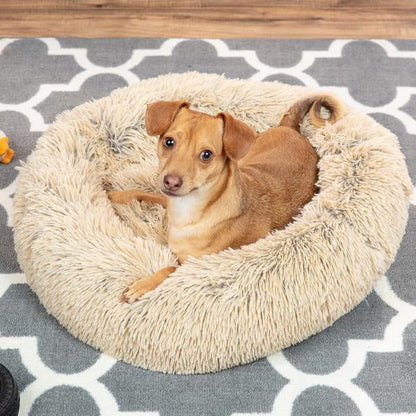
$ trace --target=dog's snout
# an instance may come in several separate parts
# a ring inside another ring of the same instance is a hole
[[[179,189],[182,186],[183,182],[182,178],[173,175],[167,174],[169,175],[165,175],[163,181],[165,189],[171,191],[175,191]]]

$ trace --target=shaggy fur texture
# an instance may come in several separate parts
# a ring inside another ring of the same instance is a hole
[[[158,100],[188,100],[196,109],[211,113],[228,112],[260,131],[278,124],[286,110],[297,100],[310,93],[307,89],[274,82],[263,83],[226,79],[216,75],[189,73],[168,75],[143,81],[131,87],[114,91],[110,96],[63,113],[40,139],[36,149],[22,168],[15,198],[15,242],[19,260],[29,283],[47,309],[75,336],[113,356],[143,367],[165,372],[200,373],[215,371],[254,360],[298,342],[324,329],[363,300],[394,259],[405,229],[411,184],[397,138],[369,117],[348,109],[340,122],[317,129],[305,120],[301,129],[320,154],[319,192],[290,225],[251,245],[188,261],[160,286],[132,305],[120,303],[121,292],[136,279],[176,263],[166,244],[161,206],[138,202],[112,206],[105,190],[137,188],[155,191],[157,164],[154,138],[146,135],[144,124],[145,104]]]

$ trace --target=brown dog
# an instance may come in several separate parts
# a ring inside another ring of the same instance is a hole
[[[169,248],[177,255],[180,264],[189,256],[199,257],[205,254],[216,253],[229,247],[236,248],[255,242],[271,231],[286,226],[314,194],[316,188],[318,156],[309,141],[301,135],[299,125],[309,111],[313,125],[321,126],[327,121],[334,122],[339,118],[341,109],[339,102],[331,96],[316,96],[304,99],[291,107],[278,126],[259,134],[246,124],[224,113],[213,116],[189,109],[190,104],[184,101],[158,102],[147,105],[146,128],[149,135],[160,135],[158,145],[159,169],[159,188],[161,193],[147,193],[136,190],[109,192],[110,201],[118,203],[126,203],[132,200],[145,200],[159,203],[167,208]],[[169,267],[134,282],[124,293],[122,299],[127,302],[132,303],[145,293],[155,288],[174,271],[176,267]],[[321,106],[328,108],[330,116],[326,120],[321,117]]]

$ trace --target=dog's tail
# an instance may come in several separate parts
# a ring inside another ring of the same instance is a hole
[[[318,127],[325,125],[326,122],[333,123],[341,118],[343,111],[341,102],[333,96],[328,94],[310,96],[297,102],[292,106],[284,116],[279,126],[286,126],[294,129],[299,132],[300,130],[300,125],[307,113],[309,112],[312,124]]]

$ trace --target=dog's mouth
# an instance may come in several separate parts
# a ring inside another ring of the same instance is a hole
[[[181,194],[174,191],[172,191],[164,189],[161,188],[160,191],[167,196],[174,197],[182,197],[186,196],[200,188],[198,187],[194,187],[190,191]]]
[[[182,195],[178,194],[174,192],[163,189],[161,189],[161,192],[166,195],[168,196],[177,197],[184,196]]]

